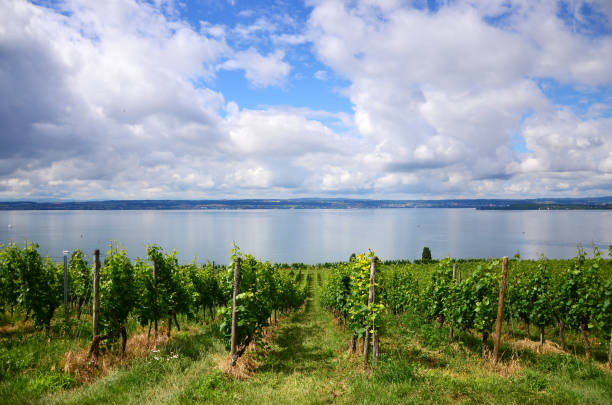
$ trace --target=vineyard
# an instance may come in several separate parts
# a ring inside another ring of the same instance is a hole
[[[421,314],[424,322],[435,322],[438,328],[447,327],[449,331],[448,342],[453,343],[455,330],[465,333],[476,333],[481,337],[482,357],[487,354],[487,341],[498,317],[501,268],[500,260],[462,263],[459,270],[450,258],[442,259],[424,271],[413,265],[382,265],[378,272],[376,284],[370,281],[370,263],[374,266],[376,259],[370,251],[370,260],[363,254],[358,255],[349,262],[332,269],[329,281],[322,295],[322,305],[330,310],[352,333],[351,347],[355,351],[356,341],[369,342],[369,334],[376,336],[375,329],[384,329],[384,322],[375,322],[385,308],[396,316],[404,313]],[[584,353],[587,358],[592,358],[590,341],[594,338],[603,346],[608,346],[608,366],[612,368],[612,267],[597,248],[589,260],[585,251],[580,248],[576,257],[570,261],[549,260],[543,257],[537,261],[521,261],[519,256],[509,263],[511,277],[503,282],[506,309],[499,321],[525,330],[525,336],[531,338],[530,325],[537,326],[539,334],[539,351],[544,346],[547,328],[556,327],[561,350],[566,350],[565,336],[568,331],[579,332],[582,338]],[[374,284],[377,291],[375,296],[380,297],[376,302],[368,302],[365,297]]]
[[[509,260],[463,260],[381,261],[371,252],[352,255],[349,261],[312,266],[268,263],[232,248],[227,266],[195,263],[179,264],[176,251],[168,252],[158,245],[147,246],[147,257],[130,259],[126,251],[111,244],[104,259],[76,250],[61,264],[41,255],[33,243],[22,247],[11,242],[0,251],[0,403],[98,403],[103,402],[210,403],[321,403],[468,402],[609,403],[612,393],[612,251],[588,253],[580,247],[573,260],[523,260],[517,255]]]

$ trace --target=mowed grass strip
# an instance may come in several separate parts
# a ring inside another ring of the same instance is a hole
[[[197,381],[185,394],[178,398],[176,403],[198,403],[203,402],[217,404],[253,403],[264,404],[327,403],[335,401],[347,394],[348,380],[354,365],[347,352],[345,335],[334,324],[332,316],[320,307],[318,296],[320,286],[318,280],[322,277],[311,270],[306,276],[309,293],[303,309],[288,316],[274,331],[264,355],[256,359],[261,363],[255,374],[249,379],[242,381],[234,380],[223,375],[218,371]]]

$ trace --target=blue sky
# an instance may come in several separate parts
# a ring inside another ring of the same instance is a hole
[[[520,197],[612,195],[612,4],[607,0],[451,0],[447,1],[355,0],[262,1],[164,0],[97,2],[82,0],[50,1],[9,0],[0,5],[0,114],[0,199],[205,198],[354,196],[375,198]]]
[[[223,93],[228,101],[233,101],[245,108],[257,108],[261,106],[286,105],[337,112],[351,113],[351,105],[348,99],[340,95],[338,90],[348,86],[348,82],[331,71],[311,53],[312,43],[301,43],[290,47],[285,47],[285,59],[291,66],[291,70],[285,81],[280,86],[259,87],[252,85],[245,77],[243,72],[223,70],[219,71],[214,79],[205,85]],[[196,29],[200,26],[202,21],[215,25],[238,28],[258,27],[248,39],[236,33],[228,36],[228,43],[236,49],[246,50],[253,47],[263,54],[273,52],[277,46],[277,37],[284,35],[300,36],[308,19],[311,8],[306,6],[303,1],[194,1],[183,2],[175,7],[176,12]],[[326,78],[321,80],[314,77],[318,72]]]

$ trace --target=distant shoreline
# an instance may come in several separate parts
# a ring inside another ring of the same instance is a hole
[[[19,210],[173,210],[188,210],[237,209],[241,210],[264,209],[362,209],[385,208],[469,208],[481,210],[607,210],[612,209],[612,196],[591,198],[553,198],[531,199],[456,199],[434,200],[381,200],[330,198],[276,199],[194,200],[118,200],[96,201],[54,201],[46,202],[24,201],[8,201],[0,202],[0,211]]]

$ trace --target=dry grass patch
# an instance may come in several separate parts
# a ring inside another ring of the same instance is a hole
[[[119,365],[129,365],[134,359],[147,357],[151,353],[156,351],[158,346],[162,346],[168,343],[172,338],[168,338],[167,334],[163,333],[158,334],[157,339],[149,338],[147,331],[143,330],[139,333],[128,337],[125,354],[123,356],[117,348],[101,353],[96,364],[88,356],[89,347],[76,351],[70,351],[66,352],[61,362],[61,366],[65,372],[73,374],[81,384],[91,382],[109,373],[111,370]],[[193,330],[187,329],[188,333]]]
[[[29,321],[19,321],[13,322],[0,326],[0,335],[10,335],[18,333],[24,334],[23,333],[34,331],[34,327],[32,321],[28,320]]]
[[[514,341],[510,339],[506,340],[509,344],[514,345],[518,349],[529,349],[536,353],[545,354],[567,354],[558,344],[549,340],[545,341],[543,346],[540,346],[539,341],[534,341],[526,338],[521,340],[516,340]]]
[[[253,347],[251,344],[244,355],[238,358],[235,365],[232,368],[230,357],[227,353],[218,354],[213,357],[215,363],[224,376],[227,376],[237,380],[246,380],[253,376],[262,363],[258,362],[253,356]]]
[[[494,362],[493,353],[492,351],[486,351],[485,357],[482,361],[482,365],[485,370],[496,374],[502,377],[509,377],[515,375],[524,369],[524,367],[521,363],[519,358],[514,353],[510,360],[505,362],[499,361],[496,363]]]

